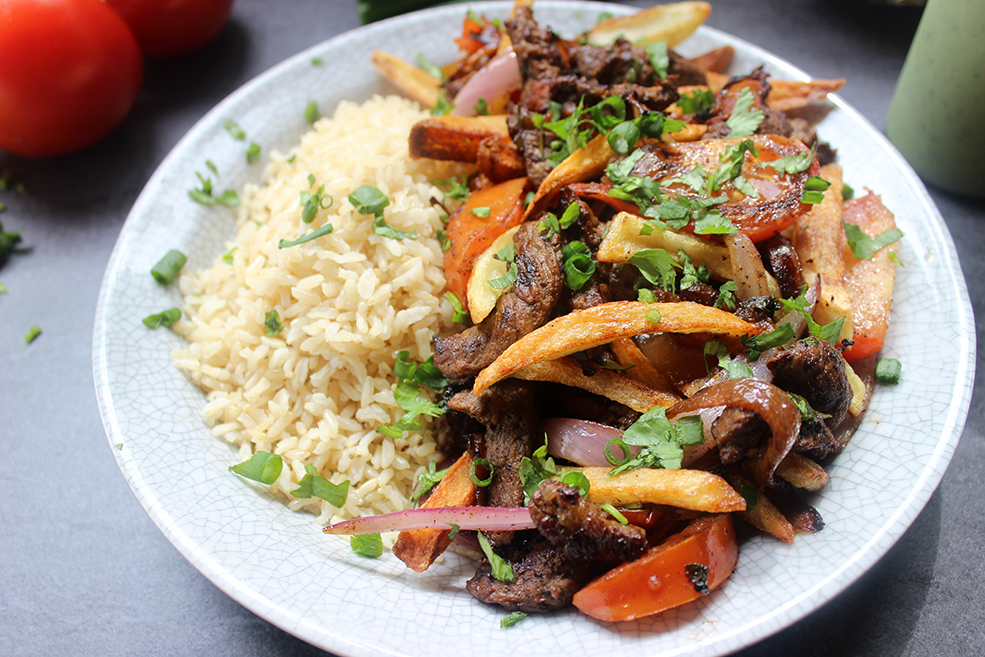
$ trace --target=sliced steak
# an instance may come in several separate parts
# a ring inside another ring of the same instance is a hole
[[[789,348],[776,351],[766,363],[773,375],[773,383],[782,389],[803,396],[814,410],[832,416],[824,422],[829,426],[837,426],[845,417],[853,395],[845,369],[845,362],[840,352],[828,342],[812,337],[799,341]]]
[[[623,525],[593,502],[579,494],[575,488],[556,480],[546,480],[531,497],[529,509],[540,533],[552,544],[574,562],[590,562],[614,565],[635,559],[643,553],[647,546],[645,530],[633,525]]]
[[[489,561],[484,559],[477,572],[466,584],[467,590],[480,601],[500,605],[511,611],[543,612],[568,606],[575,595],[591,578],[594,573],[588,566],[575,565],[546,540],[539,543],[519,561],[511,564],[515,577],[514,582],[503,582],[492,577]]]
[[[517,279],[513,287],[501,296],[494,311],[480,324],[469,328],[458,334],[446,337],[435,337],[433,343],[435,364],[447,378],[454,380],[470,379],[491,363],[510,345],[545,322],[560,295],[563,285],[557,235],[546,241],[535,222],[528,222],[520,226],[514,238]]]

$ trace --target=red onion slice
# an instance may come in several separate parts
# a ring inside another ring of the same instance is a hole
[[[471,506],[464,507],[420,508],[346,520],[324,528],[324,533],[342,535],[365,534],[426,528],[441,529],[449,529],[452,524],[456,525],[462,530],[477,530],[502,531],[532,529],[535,525],[527,508],[481,507]]]
[[[731,406],[757,412],[770,427],[772,435],[760,451],[754,467],[754,478],[760,486],[771,485],[774,471],[793,446],[799,434],[801,418],[799,411],[786,393],[774,385],[751,378],[742,378],[721,383],[702,390],[692,398],[679,402],[667,410],[667,416],[672,419],[699,410],[719,406]]]
[[[622,431],[613,427],[589,421],[563,418],[552,418],[542,422],[541,429],[546,433],[548,440],[548,453],[582,466],[607,466],[611,465],[605,456],[605,448],[609,441],[622,438]],[[621,449],[615,448],[611,453],[614,458],[621,460],[624,456]],[[631,447],[632,455],[638,453],[639,447]]]
[[[511,47],[498,53],[469,79],[453,99],[454,107],[452,114],[462,116],[476,116],[476,106],[480,98],[485,100],[489,104],[522,85],[519,66],[516,55]]]

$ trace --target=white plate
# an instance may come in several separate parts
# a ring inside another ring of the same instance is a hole
[[[443,645],[462,655],[511,655],[517,645],[530,655],[720,655],[748,645],[800,619],[847,587],[889,549],[915,518],[942,477],[968,413],[974,368],[974,336],[970,304],[951,238],[921,183],[886,140],[853,110],[838,100],[819,130],[837,149],[848,183],[880,193],[905,233],[886,355],[903,361],[901,384],[877,389],[865,424],[830,469],[831,483],[813,501],[828,525],[821,534],[800,536],[792,547],[760,537],[743,546],[737,570],[721,589],[697,602],[650,619],[617,625],[595,622],[572,611],[535,616],[508,630],[499,629],[503,610],[478,603],[463,588],[474,567],[454,555],[424,575],[414,574],[389,554],[375,562],[352,555],[346,540],[323,536],[311,515],[294,513],[227,471],[239,459],[227,445],[212,437],[201,416],[205,396],[172,364],[170,352],[181,340],[168,330],[148,331],[140,322],[144,316],[181,303],[175,286],[158,286],[148,272],[166,248],[178,248],[189,256],[188,268],[208,267],[235,233],[231,212],[222,208],[204,208],[187,197],[208,157],[219,169],[218,191],[258,179],[261,166],[245,164],[243,143],[232,140],[221,124],[232,117],[266,150],[290,148],[306,127],[302,109],[313,98],[327,115],[337,101],[391,91],[370,66],[370,51],[381,47],[412,61],[420,51],[439,63],[452,60],[465,7],[452,5],[356,29],[295,56],[235,92],[199,122],[165,160],[138,199],[122,231],[104,278],[95,322],[94,369],[98,400],[112,451],[134,493],[164,534],[194,566],[234,599],[272,623],[320,647],[344,655],[421,655]],[[734,71],[746,72],[763,62],[778,78],[806,76],[763,50],[705,27],[679,48],[692,55],[725,43],[737,48]],[[568,37],[593,24],[602,11],[624,12],[608,3],[537,3],[537,18]],[[511,3],[475,7],[492,16],[505,16]],[[327,64],[312,66],[314,56]]]

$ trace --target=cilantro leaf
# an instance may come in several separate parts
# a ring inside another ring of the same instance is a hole
[[[488,540],[482,532],[477,533],[479,543],[482,551],[490,563],[491,569],[491,573],[494,579],[508,583],[516,581],[515,574],[510,563],[499,556],[494,552]]]
[[[283,467],[283,461],[280,455],[262,451],[257,451],[246,461],[229,467],[230,471],[242,477],[268,485],[273,484],[280,475]]]
[[[630,264],[635,265],[650,284],[659,286],[673,293],[676,280],[676,269],[681,268],[680,264],[665,250],[661,248],[643,249],[636,252],[629,260]]]
[[[730,128],[729,138],[750,136],[755,133],[764,118],[763,110],[754,106],[754,98],[751,90],[745,86],[740,92],[730,115],[725,124]]]
[[[368,558],[379,558],[383,553],[383,548],[381,534],[372,534],[354,535],[350,537],[350,547],[354,554]]]
[[[855,257],[859,259],[871,260],[877,251],[901,239],[904,235],[899,229],[888,229],[874,237],[870,237],[857,225],[843,221],[844,229],[848,243]]]
[[[340,484],[334,484],[317,473],[317,469],[309,464],[305,466],[306,473],[299,483],[298,488],[291,492],[291,496],[303,499],[317,497],[326,501],[336,508],[341,508],[346,503],[349,487],[349,481],[345,481]]]

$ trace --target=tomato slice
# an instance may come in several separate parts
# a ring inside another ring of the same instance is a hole
[[[522,221],[528,179],[524,177],[507,181],[472,193],[467,202],[453,214],[448,223],[447,234],[452,245],[445,254],[444,265],[447,288],[466,304],[468,280],[476,260],[499,236]]]
[[[846,361],[853,362],[878,352],[884,344],[889,324],[896,265],[891,256],[898,248],[898,243],[893,243],[877,251],[870,260],[851,258],[845,277],[845,285],[852,301],[851,316],[853,345],[844,352]],[[871,194],[844,203],[843,218],[844,222],[858,225],[869,237],[874,237],[887,230],[896,228],[894,216],[882,203],[878,195]]]
[[[719,586],[733,571],[738,558],[738,546],[731,516],[725,515],[703,516],[691,522],[683,531],[650,550],[637,560],[619,566],[589,583],[574,596],[573,603],[582,612],[594,618],[605,621],[626,621],[657,613],[699,598]]]

